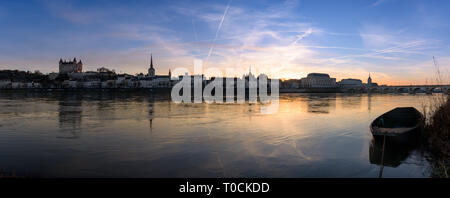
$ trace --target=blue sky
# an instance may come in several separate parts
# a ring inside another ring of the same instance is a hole
[[[56,71],[59,58],[71,59],[75,57],[82,59],[86,70],[92,70],[104,66],[123,72],[132,73],[146,72],[149,64],[149,53],[153,52],[157,74],[166,74],[168,70],[180,67],[192,68],[194,59],[203,59],[205,67],[236,68],[245,71],[252,66],[252,71],[268,73],[272,78],[300,78],[311,72],[326,72],[339,79],[352,77],[366,79],[369,71],[376,82],[391,84],[421,84],[435,81],[436,71],[431,58],[435,56],[442,73],[448,75],[450,59],[450,11],[450,0],[353,0],[329,0],[246,1],[242,0],[166,1],[140,1],[136,0],[120,1],[94,0],[87,1],[51,0],[18,1],[0,1],[0,69],[16,69],[47,72]]]

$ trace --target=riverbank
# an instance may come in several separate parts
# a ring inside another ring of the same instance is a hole
[[[8,92],[12,93],[17,92],[46,92],[50,93],[55,92],[108,92],[163,92],[161,93],[169,92],[170,94],[171,88],[18,88],[16,89],[0,89],[0,92]]]
[[[442,102],[437,104],[439,105],[431,116],[429,121],[425,129],[426,138],[428,147],[431,153],[432,171],[432,177],[439,177],[448,178],[450,173],[450,98],[446,97]]]

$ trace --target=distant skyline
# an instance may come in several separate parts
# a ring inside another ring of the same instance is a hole
[[[245,1],[241,0],[159,1],[92,0],[88,1],[54,0],[30,0],[26,1],[0,1],[0,69],[39,70],[44,73],[58,71],[59,58],[71,60],[75,57],[83,61],[85,71],[105,67],[132,74],[147,73],[152,52],[156,74],[167,74],[169,70],[181,67],[192,69],[194,59],[203,59],[205,67],[238,68],[247,71],[250,66],[253,71],[266,73],[273,78],[301,78],[312,72],[328,73],[339,80],[343,78],[358,78],[366,82],[369,72],[374,82],[381,84],[433,84],[437,73],[431,57],[435,56],[446,84],[450,81],[450,12],[450,0],[375,0],[341,1],[329,0]]]

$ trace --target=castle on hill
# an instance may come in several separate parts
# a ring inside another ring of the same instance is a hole
[[[73,60],[74,61],[68,61],[60,59],[59,64],[59,73],[62,74],[76,73],[80,73],[82,72],[83,64],[81,60],[78,61],[78,63],[75,57]]]

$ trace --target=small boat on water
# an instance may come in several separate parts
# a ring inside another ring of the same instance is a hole
[[[372,133],[374,137],[384,137],[382,136],[391,137],[397,137],[401,138],[410,136],[420,130],[423,125],[423,115],[416,109],[412,107],[399,107],[387,112],[375,119],[372,123],[370,127]]]
[[[380,163],[381,167],[380,168],[379,177],[382,178],[383,173],[383,169],[385,165],[394,167],[400,165],[404,159],[399,156],[391,155],[396,153],[391,149],[398,148],[404,149],[407,158],[410,149],[414,147],[404,147],[409,145],[412,146],[415,144],[417,139],[412,139],[412,137],[418,137],[414,135],[423,128],[424,116],[416,109],[412,107],[398,107],[380,116],[373,121],[370,126],[371,131],[374,137],[373,144],[383,146],[374,146],[370,151],[370,162],[376,164]],[[382,155],[373,155],[378,151]],[[382,143],[380,142],[380,138],[382,138]]]

